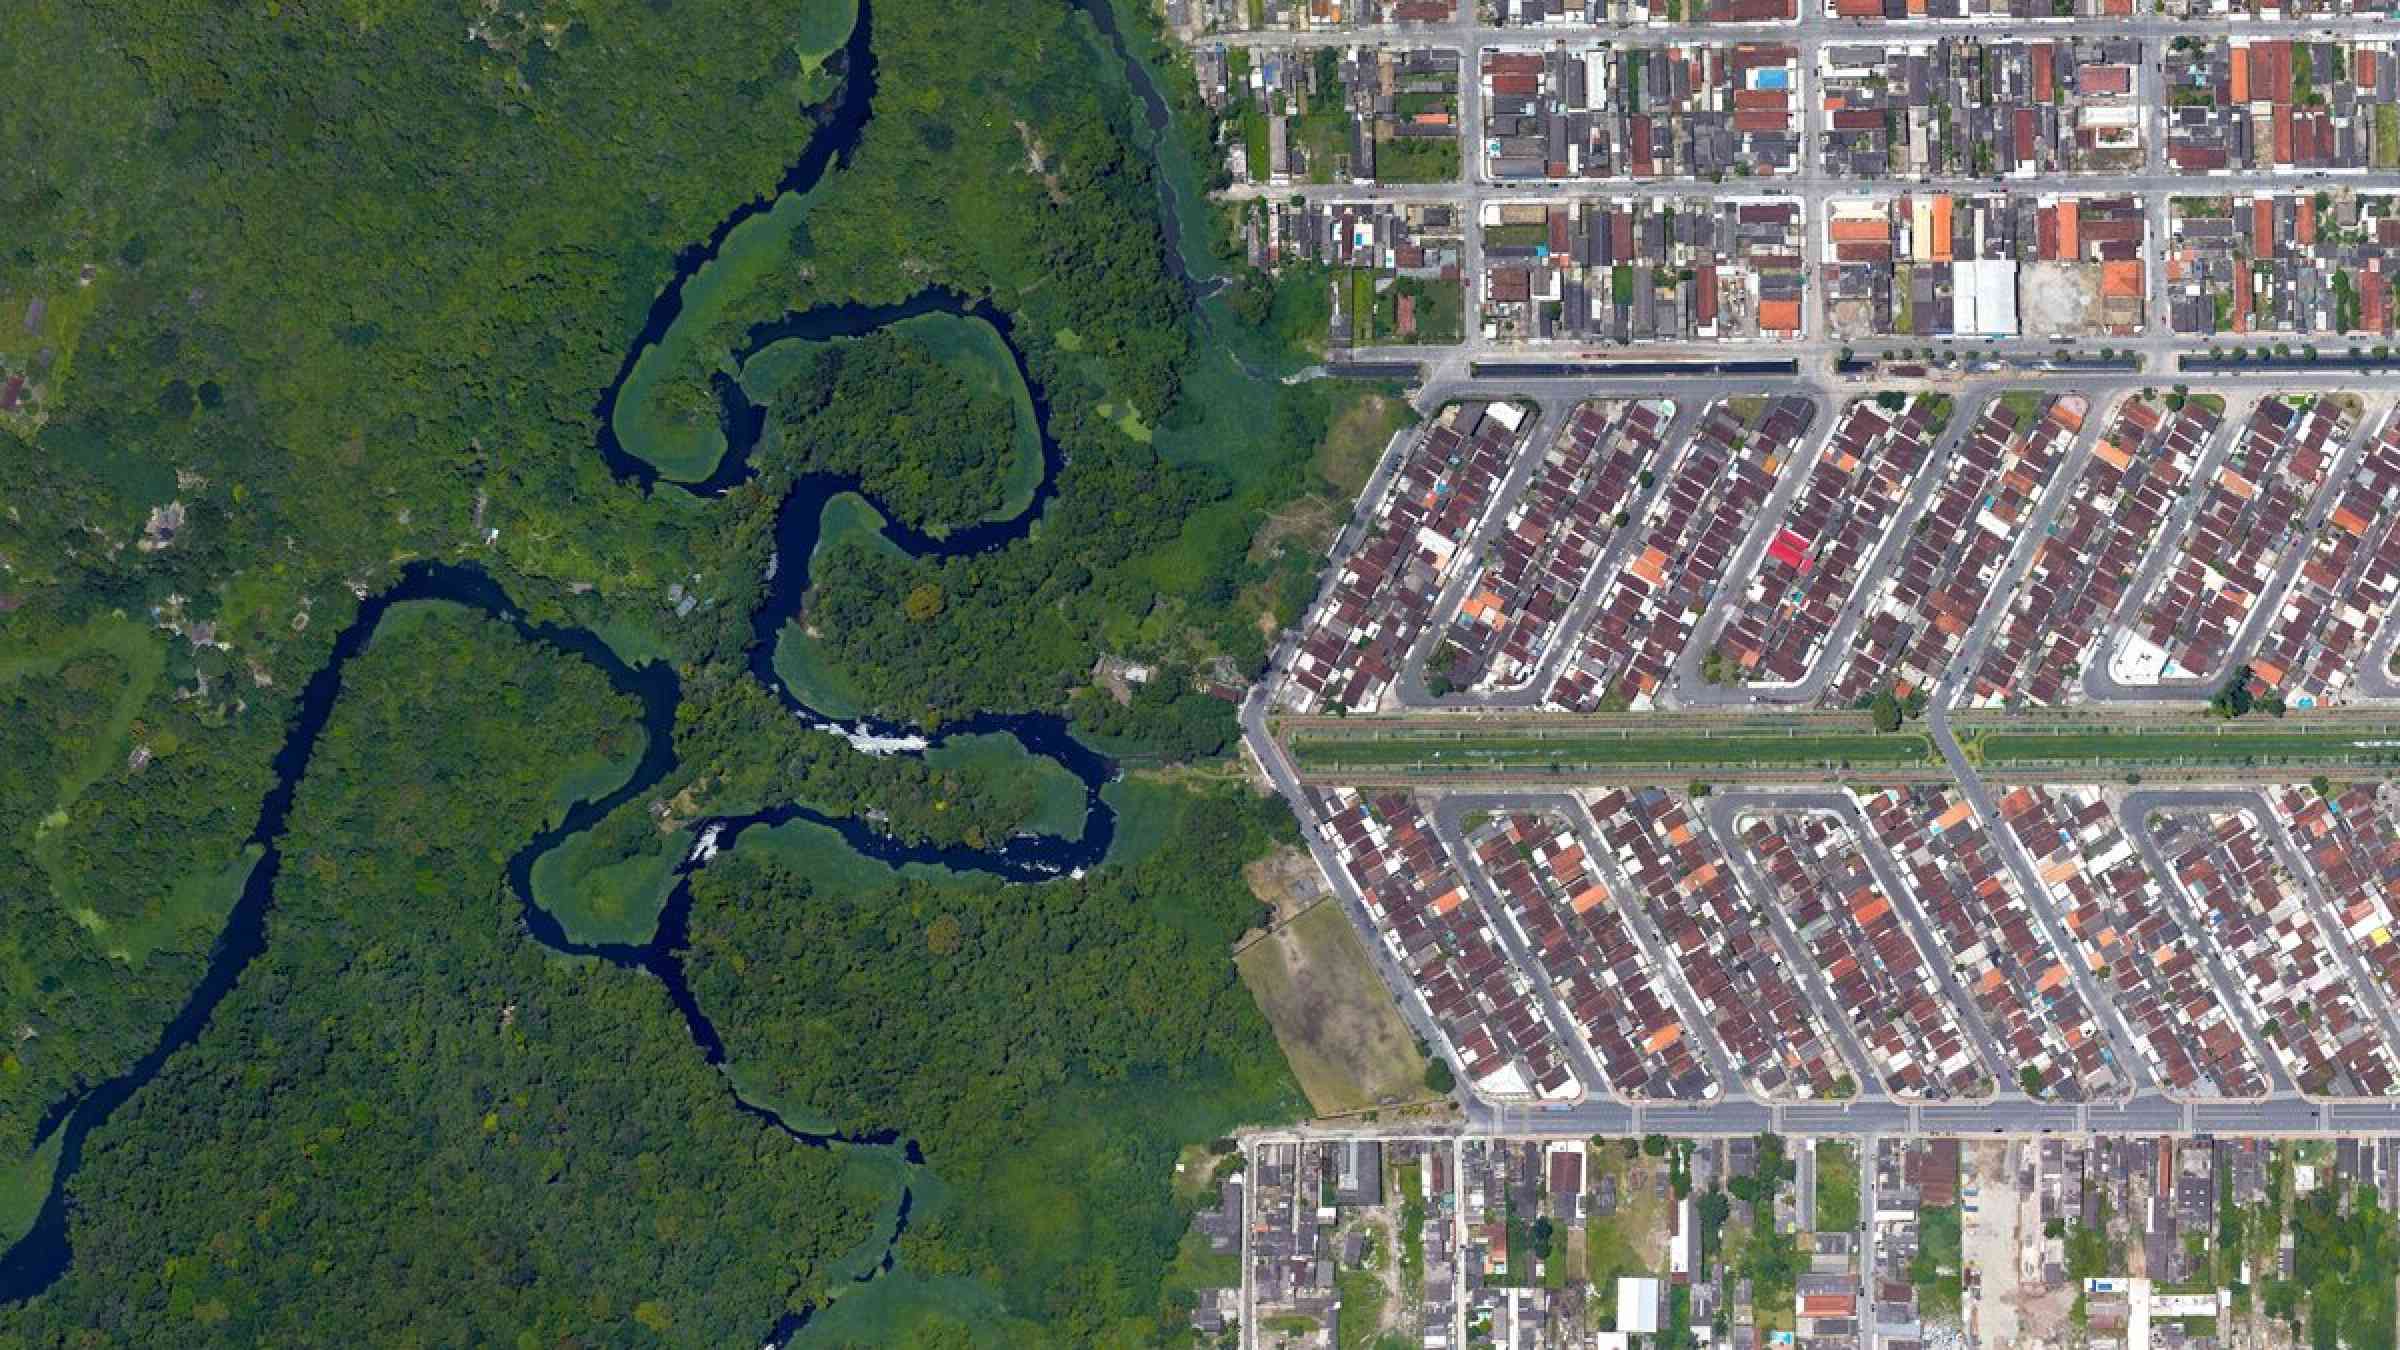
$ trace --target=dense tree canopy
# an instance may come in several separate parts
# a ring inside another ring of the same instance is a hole
[[[769,413],[777,434],[772,446],[795,471],[825,471],[858,477],[865,492],[904,523],[916,529],[966,524],[1001,511],[1005,481],[1017,452],[1016,407],[1005,395],[977,391],[918,342],[888,329],[857,340],[811,344],[803,363],[787,374]]]
[[[699,817],[796,800],[910,840],[983,846],[1026,822],[1030,790],[1005,772],[863,755],[787,715],[744,664],[779,513],[798,468],[848,462],[928,525],[987,510],[997,452],[983,399],[888,404],[912,430],[862,451],[846,399],[822,403],[721,500],[615,481],[596,450],[599,408],[681,253],[779,182],[839,79],[845,0],[224,5],[96,0],[13,9],[0,51],[0,376],[26,375],[28,401],[0,421],[0,897],[0,1158],[25,1168],[40,1121],[147,1050],[190,992],[258,854],[249,844],[300,696],[361,604],[417,558],[478,564],[536,617],[590,625],[622,653],[677,669],[676,772],[588,836],[599,863],[684,849]],[[284,836],[265,948],[198,1038],[90,1137],[70,1184],[74,1265],[53,1290],[0,1316],[0,1341],[737,1342],[826,1288],[888,1221],[892,1179],[843,1152],[805,1150],[734,1105],[650,974],[552,957],[529,939],[502,869],[561,803],[630,757],[640,737],[590,667],[480,620],[436,612],[390,630],[353,664]],[[1053,0],[884,0],[874,9],[875,117],[766,269],[691,344],[701,394],[757,323],[827,302],[893,303],[938,283],[1005,310],[1068,464],[1029,540],[941,563],[846,544],[816,561],[827,642],[877,710],[934,722],[979,709],[1063,709],[1103,652],[1187,670],[1263,654],[1259,616],[1290,611],[1314,541],[1253,549],[1259,512],[1301,491],[1334,394],[1247,379],[1203,412],[1179,392],[1227,376],[1167,263],[1145,130],[1089,20]],[[1158,1333],[1157,1279],[1178,1220],[1164,1188],[1174,1147],[1295,1100],[1222,951],[1249,904],[1234,870],[1266,840],[1259,807],[1152,796],[1147,824],[1194,839],[1041,889],[881,879],[846,893],[770,854],[710,875],[693,957],[727,1041],[847,1129],[883,1121],[921,1140],[955,1203],[926,1206],[900,1251],[903,1268],[975,1281],[1035,1341]],[[866,970],[913,907],[941,903],[961,976],[913,1035],[987,1050],[980,1079],[871,1086],[844,1076],[876,1049],[791,1036],[802,1012],[865,1037],[872,1003],[925,964]],[[1203,756],[1230,736],[1230,709],[1185,684],[1083,720],[1117,749]],[[1138,972],[1152,1007],[1187,998],[1206,1026],[1148,1045],[1098,1009],[1102,952]],[[746,876],[767,900],[813,886],[852,927],[820,959],[792,954],[785,916],[727,890]],[[777,1007],[732,966],[750,942],[826,1003]],[[948,1091],[1016,1102],[1040,1094],[1012,1135],[974,1124]],[[1074,1241],[1018,1261],[1034,1212],[1091,1216]],[[895,349],[877,379],[940,382]],[[1013,986],[1012,961],[1053,973],[1056,989]]]
[[[499,867],[541,824],[559,777],[592,741],[626,725],[630,708],[588,667],[519,642],[490,620],[451,615],[379,644],[356,663],[296,800],[266,946],[202,1037],[90,1139],[71,1227],[74,1261],[61,1285],[0,1324],[37,1343],[86,1327],[121,1345],[175,1338],[247,1343],[319,1342],[334,1328],[366,1341],[459,1344],[631,1336],[640,1318],[670,1342],[712,1345],[763,1332],[786,1302],[818,1293],[831,1265],[876,1234],[885,1197],[833,1152],[807,1148],[743,1112],[695,1051],[659,984],[644,973],[551,958],[526,940]]]

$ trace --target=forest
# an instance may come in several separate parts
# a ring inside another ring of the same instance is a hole
[[[927,528],[1020,508],[1023,447],[963,365],[930,343],[849,341],[778,417],[752,478],[717,500],[617,480],[594,444],[662,284],[743,203],[769,201],[838,86],[855,0],[283,5],[271,11],[98,0],[20,7],[1,46],[0,375],[25,375],[27,400],[0,420],[0,753],[22,771],[0,783],[0,1005],[16,1034],[0,1062],[0,1217],[13,1237],[46,1195],[62,1113],[144,1054],[192,992],[264,843],[280,844],[263,949],[194,1040],[89,1135],[69,1180],[68,1273],[29,1303],[0,1305],[0,1344],[279,1341],[754,1344],[781,1311],[825,1303],[889,1236],[896,1183],[887,1159],[798,1145],[733,1099],[649,973],[548,955],[526,932],[526,899],[640,939],[696,819],[791,801],[909,840],[979,846],[1057,815],[1056,784],[1002,756],[870,758],[788,716],[746,668],[779,512],[796,474],[852,471],[895,518]],[[988,709],[1062,711],[1106,750],[1145,764],[1221,754],[1234,724],[1207,684],[1264,658],[1263,621],[1297,614],[1320,540],[1260,533],[1279,506],[1338,495],[1311,462],[1354,390],[1278,384],[1283,344],[1215,299],[1195,308],[1168,262],[1160,175],[1192,201],[1196,105],[1170,80],[1179,120],[1156,145],[1092,21],[1059,0],[882,0],[872,11],[873,119],[802,211],[762,216],[783,238],[656,372],[667,411],[697,409],[755,326],[819,304],[893,304],[934,283],[1004,310],[1065,465],[1032,535],[996,552],[932,562],[847,542],[818,557],[808,615],[868,707],[929,726]],[[1298,1109],[1286,1072],[1222,953],[1253,912],[1237,874],[1281,816],[1241,797],[1128,781],[1109,865],[1044,887],[872,873],[776,830],[697,875],[689,962],[745,1083],[808,1103],[842,1131],[888,1122],[924,1148],[897,1273],[865,1287],[901,1337],[821,1325],[835,1343],[955,1339],[963,1310],[1026,1341],[1173,1338],[1158,1283],[1180,1222],[1165,1183],[1175,1145]],[[521,898],[503,866],[572,799],[603,791],[644,744],[629,705],[575,659],[460,611],[397,612],[348,673],[280,836],[252,839],[305,689],[365,600],[424,558],[473,564],[537,619],[590,626],[624,657],[675,671],[674,773],[579,836]],[[941,970],[957,978],[899,1043],[950,1046],[966,1080],[916,1083],[889,1053],[796,1038],[796,1016],[865,1034],[876,998]],[[1185,1037],[1136,1043],[1109,962],[1141,972],[1143,1007],[1203,1010]],[[743,898],[829,893],[845,930],[817,954],[790,945],[821,923]],[[927,905],[958,920],[959,949],[918,954],[897,938]],[[1121,704],[1090,685],[1102,654],[1158,669]],[[973,1120],[953,1091],[1035,1104],[1005,1131]],[[1062,1214],[1085,1217],[1052,1258],[1019,1260]],[[765,999],[761,970],[817,992],[807,1009]],[[892,397],[896,376],[956,395],[956,403]]]
[[[1038,432],[1030,446],[1017,435],[1019,410],[1004,392],[977,388],[917,339],[888,327],[853,341],[807,343],[780,372],[768,416],[774,431],[767,451],[797,473],[828,472],[858,479],[862,491],[888,506],[911,529],[936,531],[1003,514],[1008,482],[1021,451],[1039,457]],[[768,354],[750,360],[745,378]],[[1004,373],[1014,383],[1013,366]]]
[[[97,1134],[77,1179],[72,1266],[55,1289],[0,1319],[14,1344],[47,1344],[97,1332],[101,1343],[154,1343],[157,1335],[239,1344],[318,1342],[331,1327],[373,1343],[488,1344],[566,1336],[721,1341],[725,1329],[764,1330],[782,1306],[819,1292],[841,1258],[877,1235],[885,1197],[836,1150],[810,1149],[745,1113],[692,1047],[659,985],[642,973],[550,957],[526,939],[499,865],[541,825],[558,785],[590,743],[627,728],[632,710],[588,667],[522,643],[490,619],[451,614],[380,641],[356,663],[295,802],[265,948],[202,1038]]]

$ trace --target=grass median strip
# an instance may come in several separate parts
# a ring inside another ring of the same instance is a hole
[[[1302,769],[1423,767],[1427,772],[1561,766],[1631,766],[1677,768],[1832,765],[1869,766],[1917,766],[1937,763],[1929,740],[1916,733],[1879,735],[1874,733],[1800,734],[1748,731],[1711,734],[1615,732],[1505,733],[1416,732],[1398,730],[1372,735],[1301,735],[1290,741],[1291,752]]]
[[[2250,730],[2222,724],[2214,728],[2112,732],[1984,731],[1966,740],[1970,755],[1983,767],[1998,768],[2014,764],[2086,763],[2170,766],[2197,764],[2319,764],[2331,766],[2400,764],[2400,733],[2374,727]]]

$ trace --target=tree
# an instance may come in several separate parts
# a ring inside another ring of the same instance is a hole
[[[2211,711],[2219,716],[2230,720],[2243,716],[2253,710],[2254,702],[2251,671],[2246,665],[2235,669],[2210,702]]]
[[[1871,699],[1869,709],[1872,721],[1877,732],[1886,734],[1898,731],[1902,724],[1903,716],[1902,707],[1897,699],[1888,688],[1877,691]]]
[[[1428,1059],[1423,1081],[1427,1090],[1438,1095],[1447,1095],[1454,1091],[1456,1084],[1455,1074],[1446,1057],[1436,1054]]]
[[[2037,1097],[2042,1095],[2044,1083],[2040,1072],[2032,1066],[2028,1065],[2021,1068],[2019,1072],[2019,1080],[2021,1088],[2028,1096]]]

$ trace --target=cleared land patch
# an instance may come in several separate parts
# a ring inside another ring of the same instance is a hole
[[[1424,1098],[1424,1061],[1349,920],[1337,904],[1325,902],[1245,949],[1235,960],[1240,973],[1264,1013],[1314,1109],[1323,1116]]]

